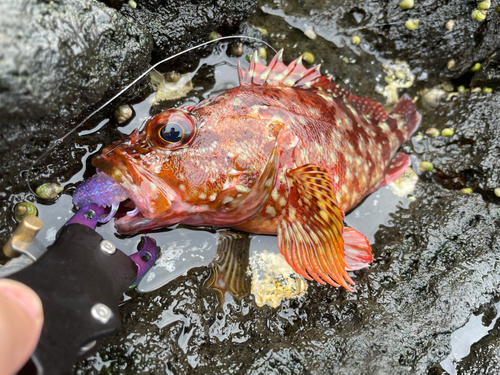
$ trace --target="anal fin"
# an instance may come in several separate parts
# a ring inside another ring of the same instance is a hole
[[[344,244],[344,255],[350,270],[358,270],[367,267],[373,260],[373,256],[371,252],[371,247],[367,239],[364,235],[352,228],[345,227],[343,232]]]
[[[348,283],[355,285],[346,271],[347,263],[344,256],[343,225],[344,213],[340,208],[335,197],[332,183],[325,169],[309,164],[286,172],[286,176],[289,189],[285,215],[278,225],[278,243],[280,251],[294,270],[308,280],[314,279],[321,284],[328,283],[335,286],[342,286],[348,290],[353,291]]]

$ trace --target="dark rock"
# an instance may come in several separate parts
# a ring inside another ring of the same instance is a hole
[[[435,138],[426,137],[421,141],[414,140],[412,149],[419,159],[432,162],[434,166],[432,177],[446,188],[451,189],[460,189],[464,187],[469,187],[498,202],[498,198],[493,193],[494,189],[500,187],[500,150],[498,146],[500,142],[500,93],[496,92],[492,94],[476,93],[461,95],[447,103],[436,111],[427,115],[424,119],[423,124],[428,124],[440,130],[448,127],[454,129],[455,133],[452,137],[439,136]],[[405,149],[409,152],[410,146],[406,145]],[[424,126],[420,131],[426,131]]]
[[[457,365],[457,372],[464,375],[483,374],[492,374],[497,372],[500,365],[500,321],[497,321],[490,334],[471,346],[471,350],[470,354],[461,360]]]
[[[154,41],[154,56],[156,61],[177,53],[186,48],[208,41],[208,37],[211,32],[219,28],[234,29],[254,12],[258,0],[245,0],[231,1],[223,0],[215,1],[207,0],[195,1],[177,0],[173,1],[163,0],[138,0],[135,9],[126,4],[121,7],[120,13],[134,20],[148,30]]]
[[[152,45],[151,37],[144,28],[103,4],[94,0],[54,2],[42,2],[31,0],[23,2],[0,2],[1,41],[0,90],[0,103],[1,133],[4,141],[15,138],[18,133],[32,132],[38,127],[33,122],[42,118],[57,115],[62,109],[76,117],[87,107],[96,103],[132,80],[148,67]]]
[[[471,87],[490,87],[495,90],[500,89],[500,53],[498,51],[491,56],[482,63],[480,70],[475,73],[471,81]]]
[[[374,34],[367,39],[372,40],[375,47],[387,58],[407,60],[411,67],[416,67],[416,76],[434,82],[438,79],[442,81],[447,79],[461,77],[477,62],[481,62],[500,48],[500,41],[497,35],[500,24],[500,14],[493,9],[489,10],[486,20],[482,22],[476,21],[471,18],[471,13],[477,7],[477,3],[458,0],[449,1],[439,0],[435,0],[422,3],[416,2],[415,8],[402,12],[398,7],[385,7],[383,17],[377,17],[377,23],[399,23],[401,24],[374,28],[368,32]],[[420,23],[416,30],[410,31],[404,26],[404,22],[409,19],[419,19]],[[448,31],[445,26],[450,19],[454,20],[455,24],[452,30]],[[456,62],[452,69],[447,69],[447,62],[452,59]]]
[[[466,94],[425,114],[421,127],[453,128],[456,135],[408,142],[403,149],[411,155],[414,162],[429,160],[436,166],[432,173],[422,175],[415,194],[417,200],[407,209],[400,209],[393,216],[393,226],[380,228],[373,248],[375,260],[370,270],[357,271],[355,293],[311,282],[307,293],[302,299],[285,301],[277,308],[257,307],[251,296],[228,302],[220,308],[217,293],[204,287],[211,274],[210,267],[201,267],[149,294],[132,293],[121,309],[123,324],[117,336],[104,340],[98,356],[79,363],[75,370],[95,372],[94,363],[108,366],[111,373],[211,373],[396,373],[441,373],[438,363],[450,353],[450,334],[466,323],[470,316],[498,298],[500,282],[500,201],[492,192],[499,182],[499,120],[500,93],[489,94]],[[306,50],[313,51],[318,61],[330,59],[327,68],[351,89],[363,96],[374,97],[376,82],[384,76],[374,54],[408,60],[420,79],[415,86],[436,85],[439,79],[473,77],[464,73],[477,61],[488,57],[498,47],[490,28],[496,25],[498,15],[491,9],[484,23],[473,22],[469,16],[477,3],[431,0],[402,13],[398,7],[399,1],[354,2],[341,0],[332,2],[262,2],[269,7],[283,9],[298,20],[324,26],[322,35],[336,45],[319,36],[317,40],[306,39],[301,31],[284,23],[283,17],[268,15],[267,25],[273,45],[286,44],[300,46],[286,57],[288,61]],[[7,176],[0,190],[2,218],[8,218],[14,202],[28,199],[18,171],[47,146],[47,134],[34,134],[20,153],[20,157],[7,156],[8,148],[3,148],[1,172]],[[49,170],[37,170],[36,178],[65,177],[75,174],[81,166],[79,160],[99,144],[107,144],[121,135],[108,126],[88,137],[79,150],[75,145],[77,137],[71,138],[45,162]],[[488,369],[489,354],[498,362],[498,340],[493,336],[477,348],[487,353],[480,357],[475,350],[462,366],[462,370]],[[488,80],[478,82],[481,73],[492,72],[484,62],[481,70],[473,75],[479,85],[496,81],[496,73],[488,73]],[[420,28],[411,32],[402,25],[407,18],[420,18]],[[363,35],[361,46],[350,49],[349,40],[354,33]],[[141,2],[136,9],[121,6],[120,13],[145,11]],[[449,58],[458,59],[454,69],[446,72],[444,65]],[[455,18],[456,26],[451,33],[443,26],[449,18]],[[10,232],[12,225],[1,222],[0,237]],[[457,189],[471,186],[476,193],[462,196]],[[49,122],[43,129],[54,129]],[[398,23],[390,26],[376,25]]]
[[[485,22],[472,21],[471,14],[478,3],[459,0],[433,0],[422,2],[415,2],[414,8],[402,11],[399,6],[400,1],[382,1],[354,2],[347,0],[332,1],[327,4],[320,2],[308,2],[304,5],[297,0],[279,2],[266,0],[261,3],[265,12],[275,14],[283,11],[290,24],[313,26],[319,35],[340,46],[344,43],[348,43],[351,35],[360,35],[363,42],[368,42],[369,46],[368,50],[376,50],[382,57],[407,61],[414,70],[418,79],[435,83],[439,80],[443,81],[463,76],[477,62],[483,62],[500,48],[500,40],[497,36],[500,25],[500,14],[493,9],[489,9]],[[418,29],[410,31],[405,26],[405,22],[410,19],[419,19]],[[444,27],[450,19],[454,20],[455,24],[453,30],[449,31]],[[447,69],[447,62],[452,59],[456,61],[453,69]]]
[[[60,115],[60,111],[67,111],[70,117],[64,116],[61,123],[76,117],[86,108],[110,96],[135,78],[147,68],[153,49],[156,57],[162,58],[207,40],[210,32],[220,27],[235,27],[252,13],[256,4],[255,0],[206,2],[174,1],[139,1],[135,10],[128,4],[123,5],[120,12],[96,0],[53,2],[39,2],[31,0],[23,3],[0,2],[1,57],[0,76],[0,121],[2,138],[7,139],[15,138],[16,134],[36,127],[25,122]]]

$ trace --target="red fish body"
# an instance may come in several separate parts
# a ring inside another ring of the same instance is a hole
[[[373,259],[366,238],[353,229],[343,227],[344,212],[352,208],[365,196],[402,173],[409,164],[409,157],[396,151],[420,123],[420,116],[409,98],[404,95],[388,115],[376,102],[351,95],[320,74],[318,68],[306,69],[299,59],[287,66],[281,63],[281,51],[267,67],[259,63],[255,54],[247,71],[239,68],[240,85],[216,97],[205,100],[194,106],[167,110],[152,118],[141,132],[137,130],[127,137],[104,149],[102,154],[94,159],[93,164],[114,179],[126,192],[138,209],[137,213],[116,220],[115,225],[121,233],[131,233],[180,223],[231,227],[255,233],[277,234],[280,250],[294,270],[306,278],[351,289],[348,283],[353,283],[346,271],[366,266]]]

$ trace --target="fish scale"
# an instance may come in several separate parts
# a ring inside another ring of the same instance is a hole
[[[356,97],[331,82],[331,77],[322,76],[318,67],[305,68],[300,58],[285,66],[281,50],[266,67],[254,53],[247,71],[238,65],[240,85],[216,97],[207,99],[196,105],[167,110],[150,119],[142,132],[135,131],[128,137],[104,149],[102,154],[94,158],[93,164],[109,176],[102,195],[112,202],[118,184],[136,206],[137,212],[115,220],[116,229],[122,233],[133,233],[178,224],[226,226],[249,232],[277,235],[280,251],[295,271],[307,279],[352,290],[353,281],[346,271],[366,267],[373,259],[370,246],[364,235],[343,225],[344,212],[355,206],[368,194],[399,176],[410,165],[409,156],[396,151],[418,126],[421,117],[410,98],[404,95],[388,115],[378,103],[369,99]],[[87,181],[85,186],[93,188],[93,181]],[[79,197],[86,194],[77,190]]]
[[[337,89],[337,95],[320,90],[321,96],[312,90],[303,90],[287,91],[287,97],[280,99],[279,95],[284,89],[280,87],[248,87],[233,89],[238,91],[240,107],[246,108],[257,107],[256,113],[249,113],[261,119],[277,119],[289,125],[297,136],[301,138],[303,145],[300,149],[300,164],[312,162],[327,169],[331,175],[340,176],[335,191],[339,192],[337,197],[343,210],[347,211],[362,198],[370,190],[381,182],[384,176],[384,166],[393,156],[400,143],[395,147],[383,148],[383,154],[378,153],[375,145],[390,141],[382,128],[374,123],[380,113],[373,117],[373,121],[368,121],[353,110],[354,106],[347,107],[341,95],[345,95],[345,91]],[[376,160],[378,168],[370,168],[370,173],[364,170],[357,160],[375,165],[375,161],[370,155],[378,155],[382,157]],[[338,118],[333,127],[330,122],[321,119]],[[375,143],[365,142],[370,137],[374,138]],[[345,191],[349,191],[349,195],[341,194],[343,185]],[[360,183],[359,177],[365,177],[365,183]],[[371,134],[367,133],[366,128],[372,126]],[[338,113],[345,114],[344,118],[339,118]],[[252,95],[246,95],[246,91],[252,91]],[[308,108],[320,108],[312,111]],[[229,96],[233,95],[230,89]],[[371,105],[370,110],[375,106]],[[258,101],[260,97],[264,98]]]

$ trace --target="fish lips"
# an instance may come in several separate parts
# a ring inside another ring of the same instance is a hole
[[[93,166],[101,170],[112,178],[126,190],[129,198],[136,206],[139,211],[135,216],[125,216],[115,221],[115,227],[121,233],[133,233],[141,230],[157,217],[169,210],[172,205],[172,199],[175,198],[174,192],[169,189],[165,189],[163,184],[161,189],[155,182],[155,177],[138,165],[132,162],[122,155],[120,150],[114,150],[112,154],[103,155],[95,157],[92,162]]]

